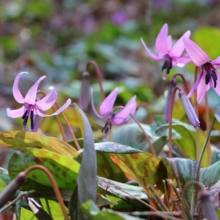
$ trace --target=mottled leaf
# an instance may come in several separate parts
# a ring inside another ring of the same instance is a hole
[[[160,193],[164,191],[164,187],[162,181],[168,178],[170,178],[172,172],[170,167],[167,168],[160,159],[147,152],[143,152],[145,153],[123,154],[110,154],[112,161],[116,163],[123,171],[125,174],[127,178],[134,180],[138,183],[149,193],[151,192],[148,188],[148,184],[151,184],[152,186],[156,185],[156,190]]]
[[[59,188],[66,189],[73,189],[75,186],[78,172],[80,166],[78,162],[66,156],[61,155],[44,149],[29,149],[27,150],[23,150],[23,152],[16,152],[11,158],[9,165],[9,174],[12,179],[20,172],[25,170],[30,167],[34,165],[41,165],[45,167],[49,170],[56,182]],[[38,169],[35,169],[28,174],[27,180],[30,179],[45,186],[51,187],[51,183],[44,172]],[[23,183],[22,187],[25,188],[25,183]]]
[[[79,154],[78,153],[72,146],[56,138],[52,137],[48,137],[35,132],[19,131],[11,131],[7,132],[0,132],[0,145],[4,147],[11,148],[15,150],[24,151],[22,150],[29,149],[45,149],[52,152],[57,153],[71,158],[75,157]]]

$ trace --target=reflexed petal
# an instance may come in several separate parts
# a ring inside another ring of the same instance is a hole
[[[57,110],[57,111],[52,114],[48,115],[41,112],[40,109],[38,109],[36,110],[36,114],[42,117],[45,117],[57,115],[63,111],[68,107],[69,107],[69,106],[71,103],[71,99],[68,99],[64,105]]]
[[[155,46],[158,52],[162,54],[166,54],[168,53],[167,44],[168,29],[168,25],[166,24],[164,24],[159,33],[156,39],[156,41]]]
[[[118,88],[115,88],[106,98],[102,103],[100,106],[100,114],[106,117],[108,117],[110,113],[111,112],[117,96],[118,94]]]
[[[174,59],[173,60],[173,65],[176,66],[183,67],[189,62],[191,62],[191,60],[189,56],[183,56],[185,57],[181,57]]]
[[[185,47],[186,50],[189,56],[196,66],[201,66],[206,63],[210,61],[210,59],[206,53],[196,44],[191,40],[187,38],[184,37],[183,40]]]
[[[93,113],[99,118],[103,118],[105,117],[98,114],[94,105],[93,92],[93,88],[91,88],[91,105]]]
[[[20,72],[15,78],[13,86],[13,95],[16,101],[19,103],[23,104],[24,102],[24,98],[20,92],[19,88],[18,87],[19,82],[20,78],[23,74],[29,74],[26,72]]]
[[[137,104],[136,103],[136,96],[133,96],[125,106],[124,108],[126,108],[128,105],[133,104],[134,104],[133,108],[130,114],[134,115],[136,111]]]
[[[36,98],[38,87],[40,83],[46,76],[41,76],[43,77],[40,77],[37,81],[28,91],[25,97],[25,103],[32,104],[33,106],[36,102]]]
[[[142,38],[141,37],[141,41],[143,45],[147,51],[148,53],[153,59],[158,60],[163,60],[164,58],[164,56],[158,56],[153,54],[147,47],[144,42]]]
[[[172,37],[170,34],[167,38],[167,49],[169,52],[172,47]]]
[[[24,106],[22,106],[22,107],[18,109],[12,110],[9,108],[6,109],[7,116],[13,118],[18,118],[23,116],[25,112],[25,110],[26,110]]]
[[[220,56],[218,57],[214,60],[210,63],[213,64],[216,68],[220,68]]]
[[[213,88],[216,93],[220,96],[220,76],[218,72],[216,73],[217,77],[217,81],[216,88]]]
[[[184,36],[185,38],[189,38],[191,33],[192,32],[189,31],[185,32],[183,36],[176,42],[170,51],[169,54],[172,57],[180,57],[184,50],[184,45],[183,40]]]
[[[197,79],[197,80],[194,84],[187,97],[190,98],[194,92],[197,88],[199,84],[202,79],[203,73],[203,71],[201,71]],[[203,78],[205,81],[204,77],[205,77],[205,73]]]
[[[53,106],[56,101],[58,95],[54,88],[51,88],[50,94],[49,92],[44,98],[43,96],[43,98],[36,102],[36,104],[39,110],[40,109],[41,111],[45,111],[49,109]]]
[[[136,104],[132,103],[130,104],[125,106],[111,121],[112,123],[116,125],[120,125],[124,123],[125,122],[130,119],[130,115],[134,110],[135,108],[136,110]]]
[[[206,86],[205,81],[205,75],[204,73],[197,88],[197,102],[200,103],[205,95],[206,91],[209,90],[210,86],[210,84],[209,82]]]

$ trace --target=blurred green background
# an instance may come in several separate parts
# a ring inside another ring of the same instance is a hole
[[[202,47],[209,55],[212,60],[220,54],[220,32],[219,28],[220,24],[220,3],[216,0],[140,0],[136,1],[128,0],[109,0],[105,1],[97,0],[37,0],[2,0],[0,4],[0,123],[0,130],[6,130],[11,129],[15,126],[20,127],[19,121],[6,118],[5,107],[18,108],[11,91],[15,75],[21,71],[26,71],[31,74],[23,76],[19,85],[21,91],[24,95],[39,76],[46,75],[47,77],[40,87],[46,91],[49,86],[53,85],[59,93],[59,100],[62,104],[68,97],[77,102],[79,93],[81,74],[85,71],[87,62],[94,59],[102,70],[105,79],[104,88],[107,93],[118,85],[122,91],[117,102],[125,103],[133,94],[137,94],[138,100],[148,102],[155,113],[163,113],[165,99],[164,92],[167,88],[168,82],[163,80],[161,70],[162,63],[152,60],[144,49],[140,41],[141,36],[150,48],[154,48],[155,39],[164,22],[169,24],[169,32],[175,40],[188,30],[192,30],[192,39]],[[178,71],[183,72],[188,80],[193,82],[193,65],[188,65],[187,68],[181,69],[173,68],[168,78]],[[91,84],[97,89],[97,78],[92,67],[91,70]],[[210,99],[210,105],[214,106],[220,103],[219,98],[214,95],[214,99]],[[96,102],[100,102],[100,97],[98,93]]]

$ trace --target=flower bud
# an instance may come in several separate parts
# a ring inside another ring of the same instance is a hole
[[[170,108],[172,96],[172,94],[176,86],[176,82],[175,78],[172,78],[169,83],[168,93],[166,98],[165,113],[165,121],[168,122],[169,120],[170,112]]]
[[[203,191],[201,192],[199,197],[200,197],[201,204],[203,212],[203,214],[207,220],[216,220],[218,219],[216,213],[216,212],[211,201],[210,202],[210,197],[209,193],[205,190],[201,190]]]
[[[182,105],[187,115],[190,122],[195,128],[200,126],[200,122],[199,121],[192,105],[188,98],[186,97],[185,93],[181,90],[180,89],[178,94]]]
[[[90,77],[89,73],[85,71],[84,73],[83,71],[82,77],[82,81],[80,90],[79,105],[81,109],[85,111],[88,107],[90,102]]]
[[[22,184],[25,181],[26,177],[26,173],[24,172],[22,172],[18,174],[15,179],[12,180],[3,190],[0,194],[0,208],[4,206],[14,195],[18,189]]]

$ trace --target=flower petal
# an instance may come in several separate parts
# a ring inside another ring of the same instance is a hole
[[[206,91],[209,90],[210,86],[210,84],[209,82],[206,86],[205,79],[205,75],[204,73],[201,79],[199,85],[198,83],[197,92],[197,102],[200,103],[205,95]]]
[[[93,88],[91,88],[91,105],[93,113],[99,118],[103,118],[105,117],[98,114],[94,105],[93,92]]]
[[[136,105],[133,103],[130,104],[125,106],[111,121],[112,123],[116,125],[120,125],[124,123],[130,119],[130,114],[135,111],[133,110],[136,109]]]
[[[168,25],[166,24],[164,24],[159,33],[156,39],[155,46],[158,52],[162,54],[166,54],[168,53],[167,44],[168,29]]]
[[[52,88],[50,87],[51,90],[50,93],[49,93],[44,97],[38,101],[37,100],[36,104],[39,110],[40,109],[41,111],[45,111],[49,109],[53,106],[57,99],[58,94],[57,93],[53,87]]]
[[[220,56],[215,59],[216,60],[211,61],[211,65],[212,63],[216,68],[220,68]]]
[[[33,105],[36,103],[36,98],[38,87],[40,83],[46,76],[41,76],[43,77],[40,77],[37,81],[28,91],[26,95],[24,101],[25,99],[25,103],[27,103]]]
[[[196,44],[191,40],[187,38],[184,37],[183,40],[185,47],[186,50],[189,56],[196,66],[201,66],[206,63],[210,61],[210,59],[206,53]]]
[[[23,104],[24,102],[24,98],[20,92],[19,88],[18,87],[19,82],[20,78],[23,74],[29,74],[26,72],[20,72],[15,78],[12,91],[13,93],[13,95],[16,101],[19,103]]]
[[[110,113],[111,112],[117,96],[118,94],[118,88],[115,88],[106,98],[102,103],[100,106],[100,111],[101,115],[106,116],[104,117],[108,117]]]
[[[173,59],[172,63],[174,67],[175,66],[184,67],[187,63],[191,62],[191,60],[189,56],[187,56],[189,55],[185,56]]]
[[[217,80],[216,88],[213,88],[216,93],[220,96],[220,76],[218,72],[216,70],[217,74],[216,72]]]
[[[69,107],[69,106],[71,103],[71,99],[68,99],[65,104],[61,107],[55,112],[54,113],[49,115],[47,114],[42,113],[40,110],[41,109],[36,109],[36,114],[42,117],[47,117],[57,115],[63,111],[68,107]]]
[[[18,118],[23,116],[25,112],[25,110],[26,110],[24,106],[22,106],[22,107],[18,109],[12,110],[9,108],[6,109],[7,116],[13,118]]]
[[[143,45],[147,51],[148,53],[151,57],[152,58],[155,60],[163,60],[164,58],[164,56],[158,56],[153,54],[147,47],[144,42],[142,38],[141,37],[141,41]]]
[[[170,34],[167,38],[167,49],[169,52],[172,47],[172,37]]]
[[[187,94],[187,98],[190,98],[194,92],[197,88],[199,84],[202,79],[203,73],[203,71],[201,71],[196,81],[190,91],[188,95]]]
[[[186,37],[184,38],[189,38],[191,34],[192,33],[188,30],[189,31],[185,32],[183,36],[176,42],[172,48],[169,53],[170,57],[175,57],[173,58],[180,57],[184,50],[183,38]]]

